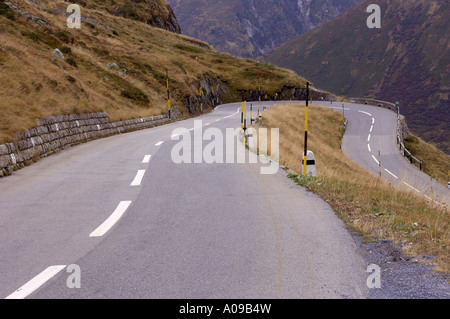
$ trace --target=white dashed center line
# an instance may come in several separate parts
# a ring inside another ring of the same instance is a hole
[[[165,142],[161,141],[157,143],[156,142],[155,146],[160,146]]]
[[[151,155],[145,155],[144,160],[143,158],[142,164],[147,164],[149,163],[151,159]]]
[[[56,275],[67,266],[63,265],[58,265],[49,267],[42,272],[20,288],[6,298],[7,299],[24,299],[31,294]]]
[[[142,180],[145,174],[145,170],[139,170],[136,175],[134,179],[130,185],[131,186],[140,186],[142,182]]]
[[[123,215],[131,204],[133,202],[129,201],[123,201],[121,202],[120,202],[116,209],[110,217],[101,225],[94,231],[90,234],[90,237],[101,237],[105,235],[117,222]]]

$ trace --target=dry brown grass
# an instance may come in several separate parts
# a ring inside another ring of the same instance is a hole
[[[169,71],[172,105],[183,105],[185,97],[199,92],[195,86],[204,75],[219,78],[230,86],[232,98],[239,99],[238,90],[255,89],[259,83],[262,90],[271,92],[285,85],[303,87],[306,81],[298,76],[294,72],[249,60],[235,58],[229,55],[219,53],[205,43],[188,37],[152,27],[142,22],[113,15],[107,10],[108,2],[96,7],[95,1],[87,1],[87,7],[82,7],[82,15],[91,20],[83,22],[80,30],[67,28],[65,12],[68,3],[64,1],[39,0],[46,8],[24,0],[11,0],[18,8],[40,18],[48,27],[41,26],[15,13],[15,21],[0,13],[0,83],[1,89],[0,110],[0,143],[13,140],[15,132],[36,126],[36,118],[45,118],[53,115],[105,111],[112,121],[162,114],[167,110],[165,79],[166,69]],[[66,49],[64,61],[57,58],[52,52],[55,48]],[[119,76],[116,68],[106,68],[110,63],[115,63],[122,69],[126,69],[126,76]],[[142,4],[136,3],[137,8]]]
[[[424,163],[423,168],[424,172],[425,172],[446,186],[449,181],[450,183],[450,155],[446,154],[433,145],[427,143],[420,138],[414,135],[415,134],[410,134],[410,137],[405,140],[405,147],[412,152],[413,155],[418,158]]]
[[[329,203],[337,214],[349,225],[369,239],[380,238],[389,239],[401,244],[406,252],[417,256],[428,255],[436,255],[435,265],[441,270],[450,272],[450,221],[448,209],[431,204],[422,197],[408,191],[399,190],[364,169],[346,157],[339,148],[340,140],[338,131],[342,122],[342,115],[327,108],[314,105],[309,108],[308,148],[314,152],[316,159],[317,178],[304,178],[300,176],[290,175],[299,183],[320,196]],[[284,165],[296,172],[302,173],[301,163],[304,146],[304,105],[279,105],[264,112],[264,126],[280,129],[280,164]]]

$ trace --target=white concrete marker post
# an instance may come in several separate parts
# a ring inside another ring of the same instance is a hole
[[[316,177],[316,172],[315,157],[314,153],[312,151],[308,150],[307,152],[306,175],[307,177],[310,173],[314,177]],[[302,166],[304,164],[302,159]]]

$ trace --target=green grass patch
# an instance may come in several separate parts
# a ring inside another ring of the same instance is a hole
[[[189,52],[197,53],[199,54],[204,52],[204,50],[200,48],[188,45],[182,44],[175,44],[174,47],[180,50],[181,50]]]

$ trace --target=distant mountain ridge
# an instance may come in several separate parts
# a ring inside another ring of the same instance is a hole
[[[366,0],[346,11],[341,15],[310,32],[287,42],[265,56],[264,60],[279,66],[289,68],[311,80],[318,86],[339,95],[343,86],[345,95],[357,97],[370,97],[393,102],[398,101],[412,131],[427,141],[433,143],[450,155],[450,107],[449,103],[450,79],[450,2],[443,0],[380,0],[376,3],[381,6],[382,20],[382,29],[369,29],[365,23],[369,14],[365,9],[374,1]]]
[[[214,1],[200,0],[168,0],[178,18],[183,34],[203,40],[213,45],[216,50],[229,53],[236,56],[245,57],[256,57],[266,53],[287,40],[311,30],[326,21],[336,16],[345,9],[355,4],[361,0],[229,0],[218,0]]]

